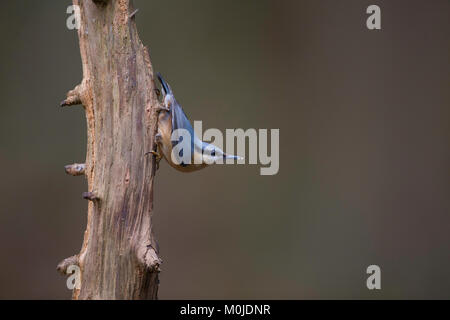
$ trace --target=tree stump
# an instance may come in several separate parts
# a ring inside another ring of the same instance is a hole
[[[158,255],[158,247],[152,231],[153,185],[155,170],[155,158],[144,154],[154,149],[154,138],[157,128],[157,111],[160,106],[158,99],[148,49],[140,42],[135,22],[135,11],[130,0],[73,0],[73,4],[79,6],[81,22],[78,32],[83,72],[83,78],[80,84],[67,94],[67,99],[62,102],[62,106],[83,105],[87,121],[87,151],[85,164],[66,165],[66,173],[73,175],[86,175],[89,190],[82,196],[89,201],[87,225],[80,253],[61,262],[57,268],[64,273],[71,264],[78,265],[81,273],[80,287],[73,290],[73,299],[156,299],[158,290],[158,274],[161,261]]]

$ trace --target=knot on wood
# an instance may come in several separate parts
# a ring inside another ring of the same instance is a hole
[[[140,261],[144,266],[147,269],[152,272],[159,272],[161,271],[160,266],[162,264],[162,260],[158,255],[155,249],[152,245],[146,245],[148,246],[141,247],[138,251],[138,257]]]
[[[129,19],[133,18],[139,10],[140,9],[138,9],[134,10],[130,15],[129,13]]]
[[[61,102],[60,106],[62,107],[69,106],[78,105],[82,104],[82,99],[81,101],[83,86],[81,84],[77,86],[72,90],[67,93],[67,98]]]
[[[85,173],[86,165],[84,164],[78,164],[74,163],[76,164],[66,165],[65,168],[65,172],[70,175],[75,176],[79,176],[84,174]]]
[[[96,193],[94,192],[84,192],[82,195],[83,199],[85,199],[91,201],[97,201],[101,199],[96,195]]]
[[[65,259],[57,265],[57,271],[61,273],[62,275],[66,275],[67,274],[67,270],[70,266],[74,265],[79,266],[78,257],[79,256],[75,255]]]

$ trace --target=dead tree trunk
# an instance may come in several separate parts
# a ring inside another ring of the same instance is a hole
[[[66,166],[66,173],[73,175],[86,175],[89,191],[82,196],[89,201],[87,223],[83,244],[79,254],[60,263],[58,269],[65,273],[69,265],[74,264],[79,266],[81,273],[81,287],[73,291],[73,299],[157,299],[159,260],[157,245],[152,233],[153,181],[155,170],[154,156],[144,154],[153,149],[157,123],[157,111],[160,106],[156,93],[149,53],[139,39],[135,22],[135,12],[129,0],[73,0],[74,5],[79,5],[82,22],[78,31],[83,71],[83,80],[75,89],[69,92],[63,106],[82,104],[86,113],[88,133],[86,163]]]

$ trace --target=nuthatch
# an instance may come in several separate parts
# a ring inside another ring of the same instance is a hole
[[[204,142],[197,137],[191,124],[181,106],[176,100],[172,91],[169,85],[162,77],[159,72],[157,75],[163,90],[163,100],[164,106],[158,116],[158,132],[155,138],[157,150],[150,152],[156,156],[157,165],[163,156],[173,168],[183,172],[190,172],[202,169],[218,160],[235,159],[240,159],[240,157],[226,154],[219,148],[211,144]],[[180,161],[176,158],[178,155],[174,154],[176,161],[173,158],[172,151],[179,143],[183,141],[180,137],[185,137],[178,134],[179,129],[185,129],[181,132],[189,133],[190,140],[190,144],[185,143],[185,145],[190,145],[190,161]],[[202,159],[202,161],[194,161],[194,159]]]

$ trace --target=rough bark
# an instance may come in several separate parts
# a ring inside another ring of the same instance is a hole
[[[89,190],[82,195],[88,202],[87,226],[80,253],[61,262],[57,269],[64,273],[70,264],[79,265],[81,272],[81,287],[73,291],[73,299],[157,299],[159,265],[158,248],[152,232],[153,182],[155,167],[154,157],[144,154],[153,149],[157,123],[157,111],[160,107],[156,93],[149,53],[139,39],[135,23],[135,11],[130,0],[73,0],[74,5],[80,5],[81,26],[78,31],[83,71],[82,83],[69,93],[62,106],[82,104],[86,114],[88,133],[86,163],[66,166],[66,173],[73,175],[86,175]]]

